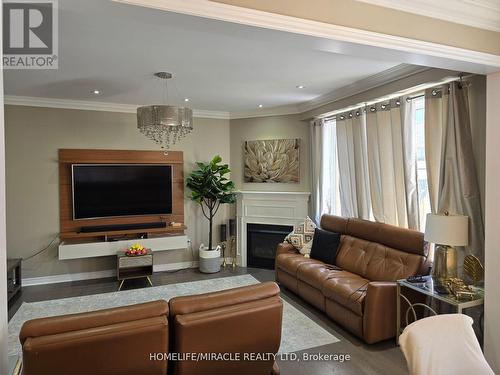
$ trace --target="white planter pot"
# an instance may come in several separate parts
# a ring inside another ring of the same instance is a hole
[[[199,268],[200,272],[205,273],[215,273],[220,271],[221,263],[221,254],[220,249],[208,250],[203,250],[199,249]]]

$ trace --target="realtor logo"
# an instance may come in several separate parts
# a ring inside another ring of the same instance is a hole
[[[3,0],[3,69],[57,69],[58,65],[58,27],[57,0]]]

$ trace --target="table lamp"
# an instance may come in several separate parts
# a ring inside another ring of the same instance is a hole
[[[438,280],[443,280],[452,277],[457,277],[457,254],[455,246],[466,246],[468,243],[468,217],[460,215],[450,215],[447,211],[443,214],[427,214],[424,239],[429,242],[436,244],[434,255],[434,262],[432,274],[433,279]]]

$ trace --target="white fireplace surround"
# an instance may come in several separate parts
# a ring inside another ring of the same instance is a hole
[[[308,205],[310,194],[309,192],[271,192],[249,191],[241,191],[237,193],[236,219],[237,217],[237,246],[238,264],[244,267],[247,267],[247,224],[256,224],[287,225],[294,226],[303,222],[308,215]]]

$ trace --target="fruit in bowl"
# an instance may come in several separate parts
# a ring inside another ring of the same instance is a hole
[[[138,243],[136,243],[127,249],[125,253],[126,256],[139,256],[147,254],[148,249]]]

